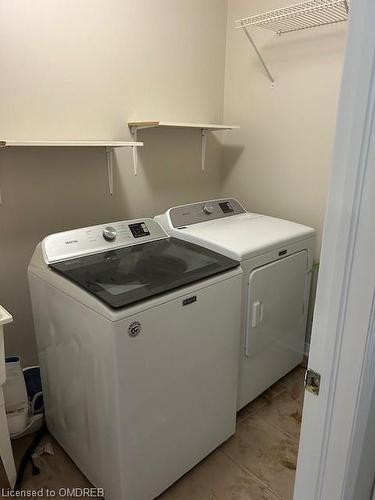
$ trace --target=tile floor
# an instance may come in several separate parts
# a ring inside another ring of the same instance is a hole
[[[157,500],[291,500],[292,496],[298,448],[298,444],[304,391],[303,386],[304,368],[298,367],[238,413],[236,434],[161,495]],[[55,456],[42,456],[35,461],[41,471],[38,476],[33,476],[28,465],[23,484],[23,489],[28,490],[46,488],[57,490],[61,487],[90,487],[88,481],[59,446],[53,441]],[[17,463],[33,437],[26,437],[12,442]],[[4,473],[0,466],[0,488],[5,488],[7,484]],[[45,439],[52,440],[49,435]]]

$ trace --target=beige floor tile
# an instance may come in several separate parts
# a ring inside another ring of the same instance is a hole
[[[33,438],[33,434],[19,439],[12,440],[12,444],[13,452],[17,470],[23,455]],[[0,488],[7,488],[9,487],[5,472],[2,466],[0,466]]]
[[[263,408],[269,406],[276,397],[287,390],[287,386],[285,382],[284,378],[283,378],[274,384],[262,394],[243,408],[237,413],[237,423],[240,423],[247,418],[252,415],[253,415]]]
[[[270,404],[267,400],[262,394],[261,396],[260,396],[237,412],[237,418],[236,416],[237,425],[238,425],[249,417],[255,414],[265,407],[269,405]]]
[[[285,432],[295,439],[299,439],[302,414],[301,402],[292,398],[289,392],[282,393],[273,401],[271,405],[260,410],[257,414],[260,418],[263,418],[266,423],[272,425],[280,430]]]
[[[35,490],[48,489],[58,491],[59,488],[78,488],[91,487],[91,484],[71,460],[69,457],[50,435],[46,435],[42,441],[51,441],[53,445],[54,455],[43,455],[42,457],[35,459],[34,463],[40,468],[40,474],[33,476],[30,463],[26,467],[24,478],[22,484],[22,490]],[[28,436],[13,441],[13,449],[16,463],[18,467],[24,453],[32,440],[33,436]],[[5,479],[5,475],[0,475],[0,487],[9,488]],[[61,498],[57,493],[56,498]]]
[[[220,451],[215,451],[177,482],[158,498],[158,500],[277,500],[277,497],[258,481],[247,473],[234,463]]]
[[[291,499],[294,485],[295,473],[298,449],[298,441],[288,436],[284,433],[272,426],[267,424],[264,419],[257,414],[248,418],[238,425],[236,434],[222,446],[222,450],[237,463],[244,467],[266,484],[277,494],[285,500]]]
[[[282,379],[283,384],[285,385],[288,390],[295,394],[295,396],[300,395],[304,388],[304,377],[306,369],[301,366],[299,366]]]
[[[272,400],[271,404],[264,406],[257,412],[257,416],[264,419],[267,424],[271,424],[279,429],[288,433],[294,438],[299,439],[302,416],[302,412],[304,392],[303,380],[302,380],[295,376],[295,380],[291,380],[288,389],[280,394]]]
[[[275,384],[263,394],[239,412],[236,435],[173,485],[169,490],[160,496],[158,500],[268,500],[291,499],[294,480],[298,443],[292,436],[298,436],[304,391],[303,386],[304,369],[297,368]],[[30,490],[42,488],[57,489],[61,487],[90,487],[90,483],[55,441],[48,435],[43,439],[52,440],[55,452],[55,456],[44,456],[35,461],[41,470],[40,475],[34,477],[28,464],[24,477],[23,490]],[[25,450],[32,440],[31,436],[12,441],[16,462],[18,466]],[[8,486],[3,469],[0,465],[0,488]]]

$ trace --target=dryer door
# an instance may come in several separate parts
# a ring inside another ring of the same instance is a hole
[[[250,358],[269,353],[266,357],[268,363],[275,364],[274,368],[280,367],[280,377],[287,372],[289,362],[291,370],[301,360],[304,352],[305,332],[307,309],[306,301],[308,278],[307,272],[308,264],[308,258],[307,251],[302,251],[258,268],[250,273],[248,287],[247,325],[245,339],[245,355]]]

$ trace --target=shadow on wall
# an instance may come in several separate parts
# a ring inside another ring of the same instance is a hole
[[[24,366],[37,362],[33,326],[27,276],[27,266],[36,245],[48,234],[66,230],[105,222],[118,218],[121,213],[121,200],[117,197],[111,198],[108,193],[107,175],[104,148],[38,148],[6,148],[0,152],[0,185],[2,202],[0,208],[0,301],[13,315],[14,321],[7,329],[7,333],[5,337],[7,354],[20,354]]]
[[[129,171],[124,171],[122,167],[124,151],[117,150],[117,166],[115,170],[115,187],[119,192],[128,213],[133,217],[152,216],[162,212],[172,206],[220,196],[223,168],[222,160],[223,148],[220,138],[213,133],[208,133],[206,154],[205,171],[201,170],[201,136],[199,130],[179,129],[159,129],[155,128],[138,131],[138,140],[144,141],[144,146],[138,149],[138,176]]]
[[[223,146],[223,161],[224,167],[223,165],[222,179],[225,179],[226,176],[230,175],[231,170],[235,168],[237,162],[245,148],[245,146],[241,145],[231,145],[227,144]]]
[[[24,366],[37,363],[31,308],[27,278],[27,266],[35,247],[46,235],[61,231],[135,217],[152,216],[166,210],[170,206],[219,196],[222,164],[221,145],[218,139],[210,135],[208,141],[206,171],[201,172],[200,132],[179,130],[171,131],[148,130],[139,138],[145,140],[145,148],[139,150],[139,175],[134,177],[131,150],[127,148],[117,149],[114,173],[114,195],[109,195],[107,173],[104,148],[26,148],[11,148],[0,151],[0,188],[1,192],[0,221],[0,303],[14,315],[14,321],[7,330],[6,341],[7,354],[20,354]]]

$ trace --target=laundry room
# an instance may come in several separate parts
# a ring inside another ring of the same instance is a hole
[[[348,29],[352,9],[348,0],[167,0],[47,0],[0,0],[0,457],[0,498],[19,496],[104,498],[108,500],[293,500],[307,500],[295,492],[299,444],[304,396],[319,393],[320,376],[308,364],[325,218],[329,193]]]

